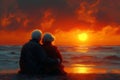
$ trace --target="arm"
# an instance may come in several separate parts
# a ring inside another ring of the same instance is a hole
[[[62,63],[63,59],[62,60],[62,56],[60,52],[57,47],[54,46],[57,58],[61,61],[59,62]]]
[[[58,61],[56,60],[54,60],[48,57],[46,54],[44,50],[41,46],[42,45],[36,44],[36,46],[34,46],[35,48],[34,47],[35,51],[34,49],[36,56],[36,60],[39,62],[37,63],[41,63],[45,65],[51,65],[58,64]]]

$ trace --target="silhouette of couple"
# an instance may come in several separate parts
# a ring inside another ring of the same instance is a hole
[[[42,32],[39,30],[34,30],[31,35],[31,40],[24,45],[23,46],[21,52],[19,64],[20,65],[20,69],[19,73],[21,74],[34,75],[66,75],[66,72],[64,70],[64,66],[62,64],[62,57],[59,51],[56,46],[55,46],[51,43],[54,41],[54,37],[53,35],[49,33],[45,33],[43,36],[43,38],[41,38],[42,36]],[[42,45],[39,43],[42,39]]]

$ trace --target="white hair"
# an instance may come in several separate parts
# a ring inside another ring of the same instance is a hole
[[[45,33],[42,40],[44,41],[42,42],[51,42],[55,40],[55,37],[50,33]]]
[[[42,36],[42,32],[39,30],[37,29],[33,31],[31,35],[31,38],[34,39],[40,39]]]

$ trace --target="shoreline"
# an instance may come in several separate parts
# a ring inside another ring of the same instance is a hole
[[[120,80],[120,74],[106,74],[108,73],[104,74],[99,74],[91,73],[85,74],[81,73],[77,74],[79,73],[68,73],[68,76],[67,77],[63,76],[52,76],[38,77],[27,77],[29,76],[25,77],[26,76],[22,77],[17,78],[19,77],[15,77],[19,74],[15,73],[3,73],[5,74],[0,73],[0,80]]]

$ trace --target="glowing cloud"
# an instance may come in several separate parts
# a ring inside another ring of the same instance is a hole
[[[103,44],[101,43],[108,44],[119,44],[120,24],[120,0],[73,0],[0,0],[0,33],[1,35],[3,31],[5,32],[1,38],[7,41],[9,40],[9,42],[4,42],[0,41],[0,44],[7,43],[5,44],[12,42],[6,37],[5,39],[4,35],[5,37],[7,33],[12,33],[17,34],[18,32],[21,34],[26,34],[33,30],[34,29],[40,29],[44,32],[52,32],[58,39],[61,38],[61,39],[56,41],[56,43],[66,43],[70,44],[70,43],[74,44],[79,42],[80,43],[81,41],[73,35],[77,35],[83,32],[83,31],[88,32],[89,36],[88,35],[89,39],[86,41],[84,41],[88,44]],[[19,38],[15,34],[13,38]],[[13,36],[13,34],[8,34],[11,36]],[[110,37],[111,39],[108,38]],[[16,42],[17,44],[17,39]]]

